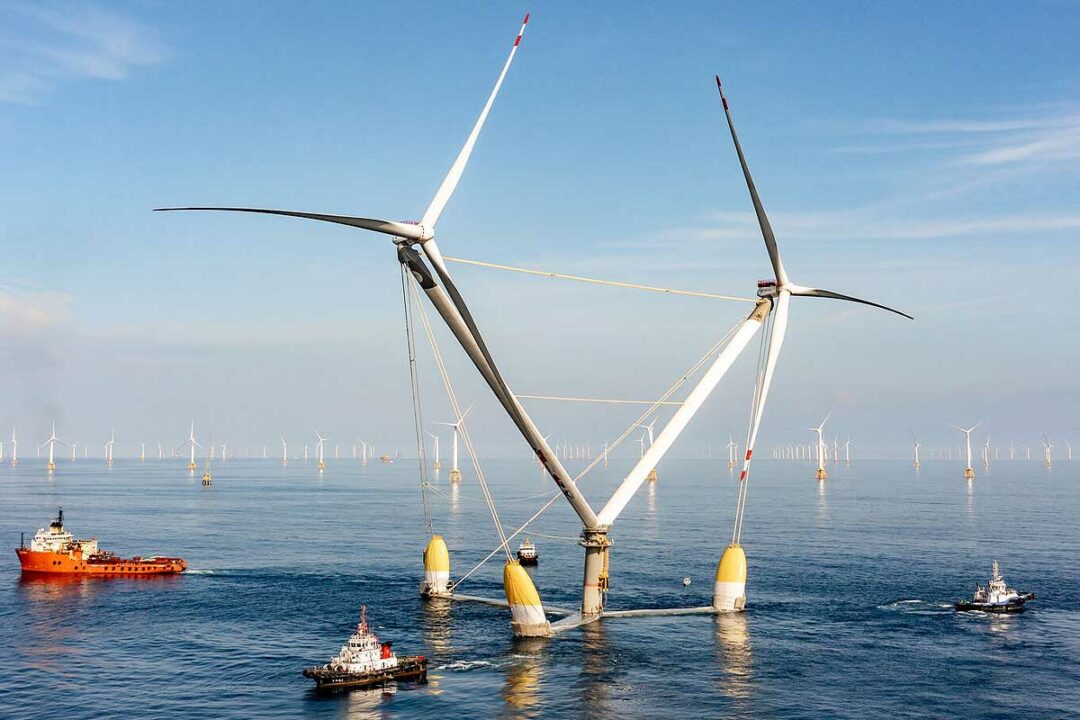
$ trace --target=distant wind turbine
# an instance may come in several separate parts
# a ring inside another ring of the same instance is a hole
[[[827,448],[823,438],[823,430],[828,420],[831,416],[832,410],[830,410],[819,426],[806,429],[816,434],[817,440],[817,453],[818,465],[816,473],[816,478],[818,481],[827,479],[827,472],[825,467]]]
[[[328,438],[323,438],[316,429],[314,431],[317,438],[317,448],[316,446],[318,460],[317,467],[319,471],[325,470],[324,451],[324,444]]]
[[[966,446],[966,466],[964,472],[965,479],[972,479],[976,476],[973,469],[972,460],[971,433],[982,424],[982,420],[970,428],[966,429],[953,425],[952,427],[965,434]]]
[[[47,472],[51,473],[55,471],[56,467],[55,465],[54,450],[55,444],[60,442],[55,433],[55,422],[53,422],[50,437],[39,447],[41,448],[48,447],[48,451]]]
[[[452,466],[449,475],[449,481],[453,483],[461,481],[461,475],[458,463],[458,442],[459,432],[465,418],[472,408],[471,404],[454,423],[435,423],[438,424],[448,426],[453,429],[452,449]]]

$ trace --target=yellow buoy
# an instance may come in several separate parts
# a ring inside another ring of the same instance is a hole
[[[423,554],[425,575],[420,591],[422,597],[452,597],[452,592],[449,585],[450,571],[450,560],[447,546],[441,534],[432,536]]]
[[[719,611],[735,611],[742,610],[745,606],[745,587],[747,575],[747,563],[744,551],[740,545],[733,543],[726,548],[719,562],[714,585],[713,608]]]
[[[542,637],[551,635],[550,623],[547,619],[538,593],[529,575],[516,560],[508,560],[504,569],[504,589],[511,612],[511,627],[516,637]]]

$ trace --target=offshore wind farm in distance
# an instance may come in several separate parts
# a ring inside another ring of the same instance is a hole
[[[130,376],[146,396],[108,388],[109,403],[90,408],[52,393],[53,351],[66,337],[34,334],[46,310],[19,306],[26,293],[0,297],[14,354],[12,365],[25,381],[0,415],[0,525],[13,550],[0,568],[0,638],[12,653],[0,677],[0,715],[263,717],[743,717],[1068,715],[1080,702],[1073,649],[1080,638],[1076,438],[1065,404],[1032,414],[1020,394],[991,392],[976,379],[996,362],[993,349],[938,357],[944,315],[968,307],[938,291],[887,277],[917,252],[897,244],[813,239],[789,213],[769,214],[764,198],[802,193],[828,204],[833,183],[777,165],[810,165],[806,157],[769,148],[799,127],[764,89],[740,78],[758,72],[725,50],[692,84],[675,72],[660,84],[687,107],[648,119],[686,127],[687,171],[671,152],[650,158],[739,210],[738,231],[705,230],[702,244],[682,244],[686,227],[626,246],[577,218],[557,232],[583,237],[558,254],[541,241],[561,220],[486,200],[516,176],[513,147],[544,94],[560,91],[530,66],[569,51],[524,15],[516,25],[494,11],[479,29],[449,18],[473,43],[435,36],[443,87],[429,83],[419,113],[371,111],[378,93],[340,89],[339,110],[370,133],[416,145],[329,172],[330,207],[304,207],[324,192],[277,169],[278,140],[250,157],[230,156],[231,139],[193,123],[182,131],[188,143],[213,145],[229,165],[189,165],[155,186],[155,204],[138,208],[139,232],[181,243],[234,244],[213,264],[230,267],[246,307],[297,306],[311,332],[299,344],[272,318],[248,355],[243,332],[228,326],[217,352],[173,345],[158,363],[139,342],[110,347],[107,372]],[[287,272],[258,293],[261,279],[240,277],[266,243],[295,273],[351,278],[295,291]],[[350,298],[381,323],[358,334],[310,319],[328,312],[321,293]],[[306,159],[343,140],[318,135],[345,116],[313,118],[297,103],[302,129],[279,116],[277,132],[303,132]],[[407,216],[383,216],[371,199],[341,215],[341,185],[365,182],[363,197],[415,198]],[[365,55],[365,71],[416,82],[416,59]],[[825,242],[839,244],[863,273],[837,273],[817,255]],[[19,10],[27,24],[82,38],[58,13]],[[247,103],[284,91],[293,77],[269,75],[243,91]],[[979,125],[976,134],[1043,130],[1030,119]],[[943,396],[910,379],[938,372],[960,381]],[[655,194],[632,195],[615,200],[630,225]],[[1018,342],[1000,354],[1018,375],[1033,359]],[[161,279],[129,290],[145,304],[169,289]],[[1056,151],[1069,158],[1079,125],[1067,120]],[[605,117],[603,134],[641,121],[625,111]],[[646,104],[655,78],[619,86]],[[181,287],[195,305],[223,288]],[[964,184],[964,191],[1011,178],[1004,172]],[[246,181],[200,183],[201,175],[246,175]],[[114,16],[104,11],[79,21],[90,28]],[[739,134],[735,111],[756,120]],[[672,262],[704,271],[665,272]],[[608,268],[630,246],[628,263]]]

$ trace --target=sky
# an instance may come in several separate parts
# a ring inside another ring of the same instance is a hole
[[[119,455],[136,453],[140,442],[178,446],[194,418],[197,433],[258,454],[285,434],[296,451],[319,430],[347,454],[358,436],[389,452],[415,453],[399,271],[388,238],[350,228],[271,217],[150,212],[155,207],[194,204],[257,206],[410,220],[420,217],[483,106],[526,11],[533,12],[524,40],[462,182],[438,224],[439,245],[446,255],[649,284],[750,297],[769,265],[717,98],[712,75],[721,74],[748,159],[793,281],[875,300],[915,315],[914,323],[861,305],[797,298],[758,450],[803,439],[831,408],[830,430],[865,455],[902,455],[915,432],[925,447],[957,446],[960,435],[947,426],[982,422],[994,443],[1080,440],[1076,281],[1080,227],[1080,5],[1074,2],[897,3],[362,3],[0,2],[0,427],[18,425],[24,448],[46,439],[52,420],[61,439],[87,443],[96,455],[115,428]],[[520,393],[644,399],[657,397],[749,310],[743,303],[652,295],[454,265],[453,271],[511,387]],[[671,453],[693,458],[745,434],[757,348],[755,340]],[[527,457],[527,450],[450,337],[440,329],[438,339],[482,454]],[[552,438],[597,446],[621,433],[635,408],[532,401],[527,408]],[[425,417],[433,422],[453,419],[424,341],[419,360]]]

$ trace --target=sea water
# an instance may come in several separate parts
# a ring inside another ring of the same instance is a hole
[[[754,466],[743,539],[749,565],[747,612],[720,616],[612,618],[547,639],[515,641],[506,609],[475,603],[425,604],[417,595],[427,534],[415,459],[386,464],[331,460],[322,474],[313,463],[239,460],[216,464],[211,488],[177,461],[65,461],[49,476],[40,461],[25,459],[16,467],[0,466],[0,637],[0,717],[339,718],[641,717],[658,718],[1066,717],[1080,710],[1080,464],[1000,461],[967,483],[959,463],[867,461],[831,465],[823,483],[805,462],[758,461]],[[716,562],[729,541],[737,478],[723,461],[667,460],[656,483],[643,486],[613,529],[609,609],[689,607],[709,604]],[[53,518],[62,504],[68,529],[124,556],[160,554],[184,556],[191,569],[179,577],[59,581],[21,580],[14,547]],[[354,629],[363,603],[372,627],[400,653],[430,657],[428,682],[322,697],[301,674],[303,667],[327,662]],[[432,474],[432,523],[450,546],[454,576],[458,578],[496,547],[497,536],[471,467],[459,486]],[[583,551],[575,542],[581,525],[561,497],[527,534],[537,543],[541,564],[530,571],[546,605],[573,608],[579,602]],[[526,459],[483,462],[504,526],[513,529],[548,499],[554,486]],[[986,580],[997,558],[1009,584],[1038,596],[1019,617],[956,613],[950,603]],[[585,496],[599,509],[630,462],[613,460],[580,483]],[[500,554],[461,585],[462,593],[502,598]]]

